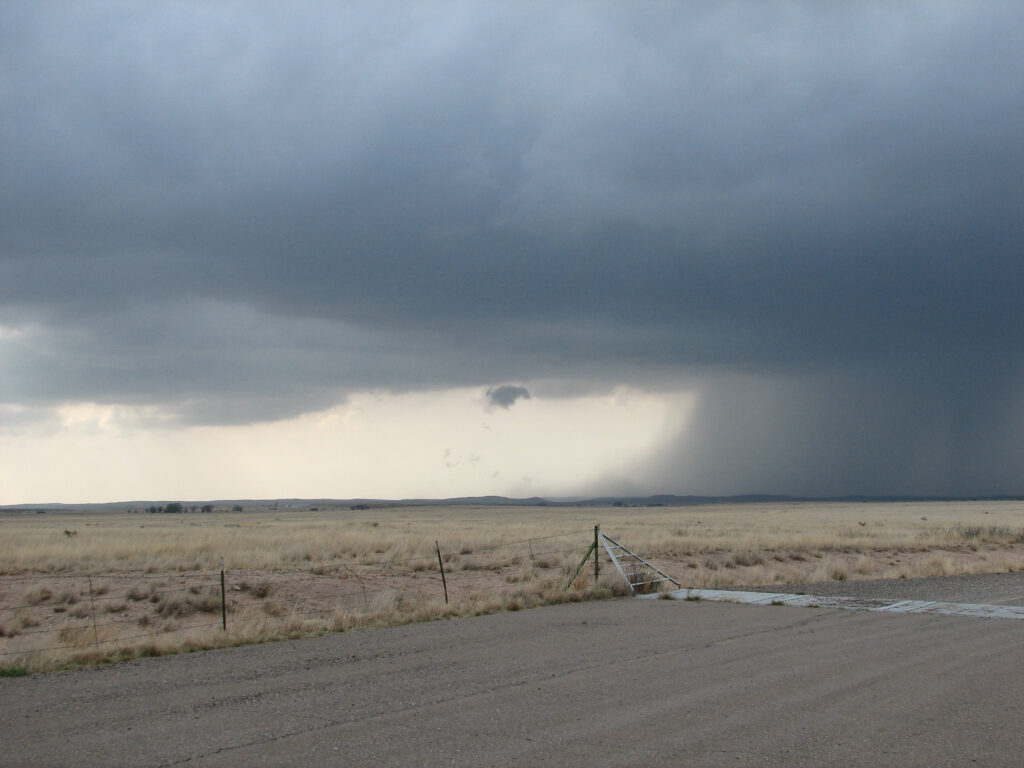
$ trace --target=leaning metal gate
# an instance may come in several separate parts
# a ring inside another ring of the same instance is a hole
[[[681,586],[679,582],[605,534],[599,532],[599,538],[603,546],[619,573],[629,586],[631,594],[635,594],[638,590],[647,591],[653,591],[657,589],[656,585],[663,582],[670,582],[677,587]]]
[[[594,558],[594,576],[596,585],[599,571],[599,546],[603,546],[619,574],[625,580],[631,593],[656,591],[659,583],[670,582],[677,587],[681,587],[679,582],[615,540],[600,532],[600,526],[595,526],[593,542],[571,576],[565,588],[569,589],[592,554]]]

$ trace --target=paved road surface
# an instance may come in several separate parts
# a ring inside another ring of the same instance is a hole
[[[1024,571],[995,574],[969,574],[916,579],[864,580],[783,586],[759,587],[753,588],[764,591],[795,592],[827,596],[841,596],[868,599],[925,600],[955,603],[1009,605],[1024,606]]]
[[[819,609],[621,599],[143,661],[96,670],[0,680],[0,766],[588,766],[1014,766],[1024,764],[1024,621],[937,616],[889,615]]]

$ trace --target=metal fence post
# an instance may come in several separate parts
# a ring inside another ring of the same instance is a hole
[[[94,593],[91,576],[90,574],[88,577],[89,593],[91,612],[92,624],[94,639],[94,643],[98,648],[98,635],[97,630],[95,610]]]
[[[222,555],[219,560],[220,564],[220,576],[222,611],[222,628],[226,633],[226,596],[225,583],[224,560]]]
[[[445,604],[447,605],[449,601],[448,598],[445,573],[443,565],[443,562],[439,547],[439,543],[435,539],[435,544],[443,586],[444,592]]]

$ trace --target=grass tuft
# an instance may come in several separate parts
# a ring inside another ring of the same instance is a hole
[[[250,592],[256,599],[264,599],[268,597],[273,590],[273,585],[267,581],[262,581],[251,588]]]
[[[51,590],[44,586],[35,586],[26,590],[22,597],[22,604],[28,606],[35,606],[52,598],[53,594]]]

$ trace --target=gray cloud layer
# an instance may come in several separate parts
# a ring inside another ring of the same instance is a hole
[[[549,378],[699,389],[701,405],[691,438],[639,473],[659,491],[1020,493],[1024,462],[1024,223],[1024,8],[1015,4],[631,4],[259,5],[19,5],[1,10],[0,322],[25,333],[4,341],[0,402],[45,404],[75,398],[163,405],[197,423],[270,419],[324,406],[357,387],[413,388]]]

